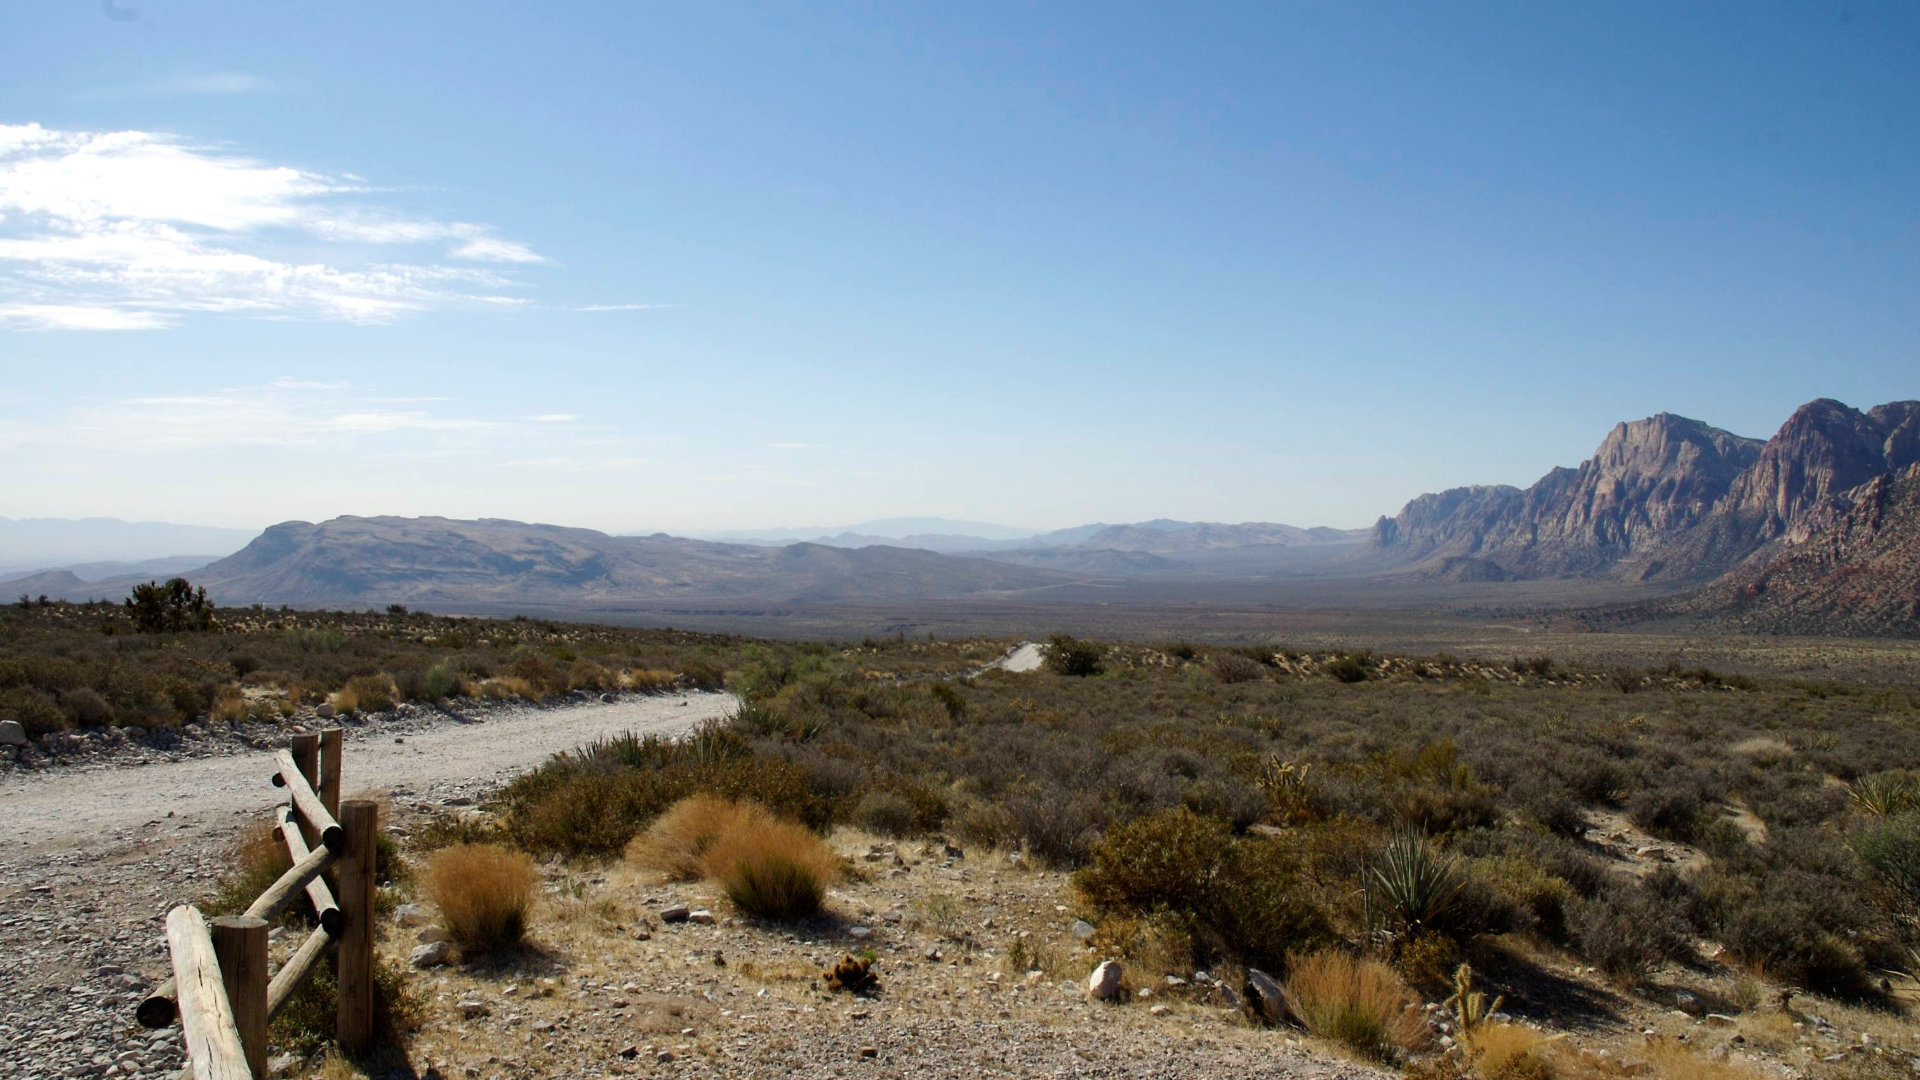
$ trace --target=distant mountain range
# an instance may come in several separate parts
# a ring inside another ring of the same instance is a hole
[[[1614,583],[1665,598],[1615,612],[1621,618],[1686,618],[1783,633],[1920,634],[1920,401],[1894,402],[1863,411],[1824,398],[1800,407],[1769,440],[1749,439],[1673,413],[1616,425],[1586,463],[1550,471],[1530,487],[1470,486],[1421,496],[1368,530],[1157,520],[1126,524],[1097,523],[1037,534],[982,523],[923,518],[884,519],[784,543],[791,529],[742,534],[729,541],[652,536],[612,536],[591,530],[497,520],[377,517],[277,524],[225,559],[181,557],[138,563],[60,562],[57,569],[0,582],[9,591],[74,599],[117,595],[144,578],[184,572],[222,602],[354,607],[403,603],[443,608],[532,606],[590,611],[661,600],[743,598],[771,601],[910,601],[1013,594],[1138,581],[1172,597],[1182,584],[1363,578],[1430,583],[1430,590],[1552,578]],[[0,543],[21,535],[57,536],[65,526],[125,537],[146,529],[149,544],[238,532],[152,525],[0,521]]]
[[[109,518],[61,519],[44,518],[14,519],[0,517],[0,575],[58,567],[68,568],[84,579],[100,569],[87,564],[120,562],[139,563],[165,557],[184,559],[196,566],[241,549],[258,531],[156,522],[132,522]]]
[[[1894,402],[1863,411],[1823,398],[1802,406],[1764,443],[1668,413],[1617,426],[1579,468],[1556,468],[1529,488],[1466,487],[1418,497],[1374,527],[1368,552],[1379,564],[1460,582],[1585,577],[1685,585],[1713,583],[1662,609],[1704,616],[1739,616],[1745,624],[1817,632],[1920,633],[1920,581],[1911,554],[1920,543],[1920,522],[1911,511],[1913,466],[1920,461],[1920,401]]]

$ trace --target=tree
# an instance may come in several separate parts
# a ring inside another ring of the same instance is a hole
[[[1085,677],[1100,674],[1103,649],[1097,643],[1076,639],[1063,633],[1056,633],[1050,636],[1045,653],[1045,663],[1050,670],[1062,675]]]
[[[196,589],[185,579],[176,577],[163,584],[151,582],[135,586],[125,605],[136,631],[150,633],[212,630],[213,607],[203,587]]]

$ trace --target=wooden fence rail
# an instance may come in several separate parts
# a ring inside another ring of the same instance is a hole
[[[341,731],[294,736],[290,749],[277,752],[273,785],[287,789],[290,802],[275,809],[275,825],[292,865],[239,916],[207,921],[195,907],[183,905],[169,911],[166,931],[174,976],[149,993],[135,1011],[141,1025],[156,1029],[180,1021],[193,1080],[251,1080],[265,1076],[267,1027],[329,949],[337,950],[336,1038],[347,1053],[363,1053],[373,1037],[373,938],[377,805],[369,801],[340,802]],[[268,924],[305,894],[319,925],[269,979]],[[333,870],[339,897],[323,875]]]

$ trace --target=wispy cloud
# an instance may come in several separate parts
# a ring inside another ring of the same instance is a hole
[[[491,226],[410,216],[365,202],[374,194],[364,181],[276,165],[155,132],[65,132],[27,125],[0,125],[0,327],[39,330],[152,329],[170,325],[192,311],[375,323],[434,308],[523,305],[518,282],[483,263],[512,268],[545,261],[523,243],[499,237]],[[368,249],[402,249],[380,257]]]
[[[191,72],[172,75],[140,82],[99,87],[76,94],[76,100],[89,101],[134,97],[220,96],[260,93],[275,89],[272,81],[256,75],[236,72]]]
[[[614,304],[593,304],[576,307],[574,311],[589,313],[633,311],[674,308],[682,306],[678,304],[644,303],[618,303]]]

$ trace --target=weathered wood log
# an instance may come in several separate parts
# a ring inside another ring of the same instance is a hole
[[[267,1006],[269,1019],[278,1014],[305,980],[318,960],[334,942],[334,937],[323,927],[314,930],[273,976],[267,990]]]
[[[303,733],[293,736],[290,740],[288,750],[296,765],[309,787],[317,793],[320,788],[318,766],[318,751],[319,741],[316,735]],[[322,845],[317,825],[311,821],[303,819],[300,824],[302,834],[310,848]],[[328,812],[337,815],[333,808],[329,807]]]
[[[341,790],[341,773],[343,750],[343,730],[337,727],[324,729],[320,734],[320,756],[321,778],[319,793],[323,805],[337,818],[339,814]]]
[[[299,860],[244,911],[246,916],[265,920],[271,922],[298,898],[311,882],[318,880],[321,873],[336,860],[337,856],[331,849],[323,847],[308,852],[304,859]]]
[[[210,931],[228,1001],[250,1073],[255,1077],[267,1076],[268,980],[268,923],[263,919],[246,916],[231,916],[211,919]]]
[[[341,804],[346,834],[338,871],[341,907],[345,923],[340,939],[336,967],[338,982],[336,1037],[343,1050],[350,1055],[364,1053],[371,1044],[373,1033],[373,973],[374,953],[373,922],[378,805],[371,800],[352,800]]]
[[[178,994],[178,1002],[189,1063],[195,1080],[253,1080],[228,997],[208,927],[198,909],[184,905],[172,909],[167,916],[166,933]]]
[[[156,1029],[170,1026],[178,1019],[176,981],[170,977],[148,993],[136,1008],[136,1020],[142,1027]]]
[[[344,923],[342,912],[325,880],[317,876],[306,882],[305,889],[319,923],[329,934],[338,935]],[[311,855],[297,825],[296,815],[290,807],[277,808],[277,826],[290,857],[297,865],[306,861]]]
[[[319,841],[329,848],[338,850],[344,835],[342,828],[314,791],[289,751],[281,750],[275,755],[279,770],[274,783],[289,789],[293,803],[304,823],[312,825],[317,832]]]

